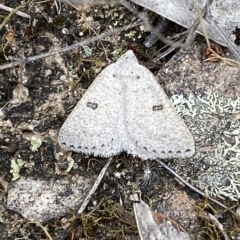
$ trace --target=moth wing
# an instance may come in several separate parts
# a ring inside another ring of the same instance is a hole
[[[132,75],[130,80],[125,82],[126,109],[125,111],[126,131],[128,135],[128,141],[124,148],[127,152],[133,155],[138,156],[143,159],[189,157],[194,154],[195,150],[193,137],[183,120],[177,113],[161,86],[157,82],[153,74],[146,68],[138,63],[134,55],[132,57]]]
[[[97,156],[108,157],[118,153],[122,150],[122,143],[120,138],[118,128],[122,125],[123,107],[123,83],[117,78],[115,73],[116,69],[116,63],[114,63],[105,68],[97,77],[85,93],[64,123],[60,130],[58,140],[60,145],[63,149],[90,154]]]

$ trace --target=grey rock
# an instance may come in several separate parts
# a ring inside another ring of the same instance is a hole
[[[17,211],[30,221],[35,221],[44,222],[50,219],[55,218],[66,215],[67,213],[71,213],[71,209],[78,208],[86,196],[91,187],[91,180],[82,176],[75,176],[70,180],[66,177],[51,182],[40,180],[35,180],[31,178],[21,178],[17,181],[13,183],[8,192],[7,207],[12,210]]]

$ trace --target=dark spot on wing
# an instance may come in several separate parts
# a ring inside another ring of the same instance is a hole
[[[192,150],[188,149],[187,148],[186,152],[190,152]]]
[[[177,153],[181,153],[181,151],[177,151]]]
[[[68,146],[74,148],[74,146],[72,145]]]
[[[83,147],[79,146],[78,145],[78,149],[81,149]]]
[[[169,151],[169,153],[172,153],[172,151]]]
[[[137,76],[137,79],[140,79],[140,76]]]
[[[160,152],[164,154],[165,154],[165,151]]]
[[[113,74],[113,77],[116,77],[116,74]]]
[[[96,109],[98,105],[97,104],[97,103],[88,102],[87,105],[87,107],[89,107],[93,109],[94,111]]]
[[[65,142],[61,142],[61,144],[66,146],[66,143]]]
[[[159,111],[163,109],[163,105],[157,105],[153,106],[153,111]]]

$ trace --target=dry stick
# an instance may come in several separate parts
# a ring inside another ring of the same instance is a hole
[[[61,3],[59,2],[56,1],[58,0],[54,0],[55,6],[58,14],[62,13],[61,12]]]
[[[205,17],[207,22],[210,24],[212,24],[208,22],[209,19],[215,24],[215,29],[214,27],[215,32],[219,33],[222,38],[230,51],[235,57],[238,61],[240,61],[240,55],[237,49],[236,50],[236,45],[226,37],[225,33],[221,30],[215,21],[210,17],[210,18],[208,17],[211,16],[210,11],[210,9],[208,9],[208,10]],[[211,49],[210,43],[204,23],[202,17],[200,13],[199,8],[197,8],[198,13],[202,30],[207,44],[209,50],[212,52],[213,56],[218,58],[230,65],[234,67],[239,68],[239,62],[228,58],[225,58],[216,53],[212,48]]]
[[[205,37],[206,43],[209,49],[210,47],[210,43],[207,33],[203,19],[203,16],[201,14],[200,9],[197,2],[195,2],[195,5],[197,5],[196,8],[198,15],[198,20],[199,18],[201,28],[203,32],[203,36]],[[208,8],[204,15],[205,15],[206,18],[207,12],[211,11]],[[208,5],[206,1],[206,5],[209,7],[209,3]]]
[[[92,188],[85,199],[77,213],[77,215],[80,215],[84,210],[88,204],[92,196],[95,192],[99,185],[108,167],[109,166],[112,159],[112,158],[113,157],[109,158],[107,162],[103,168],[102,169],[94,184]],[[70,233],[70,228],[71,224],[69,223],[67,223],[64,227],[65,229],[64,236],[61,237],[60,240],[66,238],[64,237]]]
[[[14,13],[18,12],[18,10],[24,7],[33,0],[28,0],[27,2],[18,6],[9,13],[8,15],[3,21],[0,25],[0,31],[3,27],[3,26],[7,25],[6,24]]]
[[[193,186],[185,180],[180,176],[172,169],[160,160],[157,159],[156,161],[163,167],[173,174],[174,176],[190,188],[194,191],[196,192],[204,197],[205,197],[217,204],[225,209],[229,210],[234,216],[236,216],[236,214],[226,206],[217,200],[209,196],[208,196],[200,190]]]
[[[188,36],[186,40],[186,43],[185,43],[187,46],[191,44],[194,40],[196,35],[196,30],[200,23],[200,17],[198,16],[194,21],[192,25],[188,30]],[[204,18],[207,12],[208,8],[208,1],[206,1],[205,4],[201,10],[201,14],[202,18]],[[212,3],[213,0],[211,0]]]
[[[2,9],[9,12],[13,11],[15,9],[6,6],[2,4],[0,4],[0,9]],[[22,17],[29,18],[31,17],[27,14],[20,11],[17,11],[16,14]]]
[[[229,39],[228,38],[221,28],[218,25],[216,21],[212,19],[212,16],[208,15],[206,17],[206,21],[212,26],[215,32],[219,34],[219,35],[225,43],[230,52],[231,52],[238,62],[239,60],[240,62],[240,54],[235,44]]]
[[[77,43],[70,46],[65,47],[61,49],[59,49],[43,54],[37,56],[29,57],[22,59],[18,61],[3,65],[0,66],[0,70],[4,70],[5,69],[10,68],[33,61],[47,57],[49,57],[60,53],[64,53],[71,50],[75,49],[82,46],[87,45],[93,42],[100,40],[104,38],[120,32],[123,31],[130,29],[139,25],[143,23],[141,23],[137,22],[130,26],[127,26],[112,30],[106,32],[88,39],[82,41]]]
[[[216,217],[209,213],[207,215],[206,213],[201,217],[206,218],[208,219],[206,220],[213,222],[213,223],[219,230],[222,234],[224,236],[225,240],[230,240],[229,236],[227,234],[224,230],[222,224],[218,221]]]
[[[206,34],[206,30],[202,23],[201,19],[205,19],[208,24],[211,25],[214,30],[222,39],[230,51],[237,60],[240,61],[240,55],[238,50],[236,46],[232,41],[228,39],[226,35],[223,31],[218,25],[217,23],[212,17],[210,13],[210,9],[209,8],[213,1],[214,0],[207,0],[201,11],[201,14],[199,13],[198,12],[198,16],[194,21],[192,25],[188,30],[188,36],[184,44],[178,43],[173,44],[174,48],[179,47],[184,47],[184,48],[188,47],[195,38],[196,32],[197,26],[198,28],[199,23],[201,23],[202,30],[205,37],[207,36]],[[199,12],[199,11],[199,7],[198,7],[195,2],[194,4]],[[162,35],[157,34],[162,41]],[[205,40],[208,42],[208,39]]]
[[[175,45],[173,45],[170,47],[169,46],[170,45],[166,45],[160,49],[155,53],[156,57],[152,59],[152,62],[156,62],[163,58],[169,54],[177,48]],[[183,43],[181,42],[185,41],[187,34],[188,36],[188,31],[186,31],[175,35],[170,38],[171,39],[179,38],[177,41],[176,39],[176,43]],[[160,52],[160,55],[157,54]],[[166,49],[168,50],[163,50]],[[168,47],[170,48],[166,48]]]
[[[207,9],[204,10],[208,10],[201,16],[201,15],[199,12],[199,8],[197,8],[202,30],[207,43],[209,49],[211,49],[205,26],[205,25],[202,19],[205,18],[206,22],[212,27],[216,34],[217,34],[221,37],[223,41],[226,45],[229,50],[233,55],[236,59],[238,61],[240,61],[240,54],[238,50],[236,45],[227,37],[223,30],[219,27],[217,23],[212,17],[210,10],[210,6],[212,2],[212,0],[208,0],[206,3]]]
[[[109,158],[107,162],[104,167],[103,167],[101,171],[92,188],[82,204],[80,208],[77,213],[79,216],[82,213],[88,204],[93,194],[94,194],[98,187],[108,167],[109,166],[112,159],[112,158],[113,157]]]
[[[108,159],[106,164],[105,165],[102,169],[95,182],[92,188],[83,202],[80,208],[77,213],[77,215],[80,215],[84,210],[88,204],[93,194],[94,194],[98,187],[101,182],[102,179],[108,167],[109,166],[112,159],[112,157]],[[65,225],[64,228],[68,231],[69,229],[68,228],[72,225],[69,223]]]
[[[183,47],[189,47],[192,42],[193,42],[195,38],[197,33],[196,34],[197,26],[198,28],[200,22],[200,18],[198,16],[194,21],[189,29],[185,32],[181,33],[183,36],[186,32],[186,38],[185,36],[180,39],[179,41],[175,42],[174,43],[171,47],[160,55],[154,58],[153,61],[154,62],[155,62],[164,57],[174,50],[178,47],[182,46]],[[206,2],[204,7],[202,9],[201,13],[203,17],[206,15],[208,8],[208,2]],[[188,3],[192,5],[190,6],[193,7],[195,5],[191,2]],[[184,41],[185,39],[185,43],[181,43]],[[169,44],[165,45],[167,46],[171,45]],[[213,0],[211,0],[212,3]],[[159,36],[158,36],[159,38],[161,37]],[[172,38],[169,39],[172,40]],[[160,50],[161,52],[161,49]]]

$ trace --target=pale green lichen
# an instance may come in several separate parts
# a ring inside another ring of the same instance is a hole
[[[133,40],[134,40],[135,34],[136,36],[136,31],[134,30],[130,31],[129,32],[125,34],[125,36]]]
[[[42,144],[42,140],[33,136],[31,139],[31,143],[30,150],[34,152],[38,150],[38,149]]]
[[[192,94],[190,94],[188,100],[183,97],[185,96],[181,95],[173,95],[171,99],[174,104],[176,109],[179,114],[183,116],[183,115],[187,115],[194,118],[197,113],[196,102],[195,104],[194,95]]]
[[[13,177],[12,178],[13,181],[17,180],[20,176],[19,174],[22,167],[25,163],[25,161],[21,159],[16,159],[18,160],[12,159],[11,162],[11,168],[10,172],[11,172]]]
[[[118,48],[113,51],[111,53],[113,57],[114,62],[115,61],[121,57],[122,53],[122,49],[120,48]]]
[[[67,160],[69,164],[68,169],[67,168],[66,172],[70,172],[72,168],[73,168],[75,163],[73,158],[70,156],[69,157],[68,155]]]
[[[240,200],[240,124],[239,120],[240,108],[240,96],[236,99],[228,99],[215,93],[203,93],[205,94],[195,96],[191,94],[187,98],[182,95],[174,95],[171,99],[177,111],[184,119],[194,137],[196,146],[196,153],[192,158],[181,161],[177,160],[172,163],[173,166],[179,173],[193,184],[200,188],[207,194],[216,197],[224,199],[228,198],[232,200]]]
[[[83,46],[83,49],[86,56],[89,57],[92,55],[92,49],[87,46]]]

